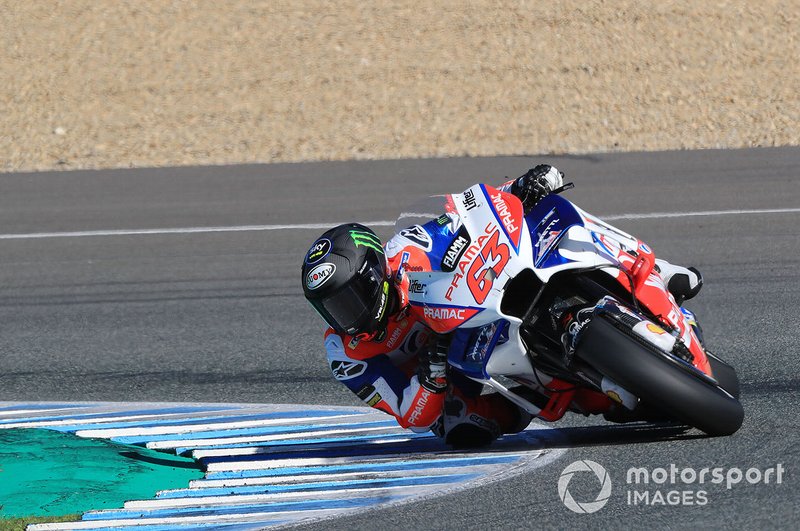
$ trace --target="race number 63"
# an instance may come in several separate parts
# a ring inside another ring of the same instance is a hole
[[[510,257],[510,253],[508,245],[499,242],[499,231],[495,230],[472,263],[467,274],[467,284],[470,291],[478,304],[482,304],[486,299],[492,287],[494,279],[505,267]],[[487,278],[490,269],[493,270],[493,275]]]

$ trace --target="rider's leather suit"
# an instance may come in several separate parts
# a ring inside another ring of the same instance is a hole
[[[384,246],[400,301],[400,311],[390,317],[385,335],[371,341],[361,341],[351,336],[338,334],[331,328],[325,332],[325,344],[329,364],[334,377],[344,384],[368,405],[393,415],[401,426],[416,431],[433,430],[443,437],[451,427],[461,423],[469,423],[487,430],[495,437],[523,429],[532,418],[499,394],[480,395],[481,386],[467,379],[451,375],[447,393],[435,393],[421,386],[417,376],[418,353],[427,345],[432,330],[422,307],[408,305],[408,291],[417,289],[406,273],[441,270],[442,260],[432,248],[434,240],[453,241],[460,224],[457,215],[452,212],[420,226],[404,229],[390,239]],[[499,189],[506,191],[513,181],[509,181]],[[447,401],[447,415],[442,417],[445,407]]]

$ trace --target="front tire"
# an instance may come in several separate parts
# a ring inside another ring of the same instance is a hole
[[[598,313],[583,329],[576,348],[576,355],[641,399],[644,403],[657,409],[674,418],[699,429],[712,436],[730,435],[740,429],[744,414],[742,406],[736,398],[698,371],[629,332],[624,331],[609,318]]]
[[[718,382],[720,386],[738,400],[740,397],[740,386],[738,377],[734,368],[711,352],[706,351],[709,363],[714,377]]]

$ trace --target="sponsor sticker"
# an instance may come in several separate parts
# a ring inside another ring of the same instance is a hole
[[[497,328],[497,323],[491,323],[481,328],[472,347],[466,355],[465,359],[471,362],[482,362],[486,356],[491,341]]]
[[[542,220],[536,227],[537,241],[534,246],[537,261],[543,256],[561,233],[556,224],[561,220],[557,217],[558,213],[553,208]]]
[[[427,286],[426,284],[420,282],[416,279],[411,279],[408,291],[415,294],[423,294]]]
[[[520,225],[518,221],[522,214],[521,207],[516,209],[510,206],[506,201],[501,192],[490,197],[497,213],[500,218],[509,238],[514,246],[518,246],[520,238]]]
[[[384,281],[382,289],[380,305],[377,313],[374,318],[379,321],[382,319],[385,313],[387,306],[389,289],[389,285],[388,281]]]
[[[465,320],[465,308],[450,308],[446,307],[442,308],[425,306],[424,313],[425,317],[439,320],[450,319]]]
[[[320,261],[328,255],[332,247],[331,240],[324,238],[319,240],[312,246],[307,255],[306,260],[306,264],[312,265]]]
[[[400,282],[405,271],[406,266],[407,262],[410,257],[410,253],[406,251],[403,251],[400,261],[400,265],[398,267],[396,275],[396,282]]]
[[[309,271],[306,277],[306,286],[309,290],[313,290],[317,289],[328,281],[333,275],[336,269],[335,263],[323,263],[316,266]]]
[[[393,330],[391,335],[386,342],[386,349],[393,349],[398,341],[401,337],[405,328],[406,328],[408,322],[407,319],[402,319],[398,324],[394,330]]]
[[[477,206],[477,203],[475,197],[474,191],[471,189],[465,191],[462,197],[462,202],[464,206],[467,211],[471,210]]]
[[[360,341],[359,337],[353,336],[350,340],[348,344],[348,348],[353,349],[355,349]]]
[[[372,394],[376,392],[376,390],[374,386],[370,384],[367,384],[357,391],[356,394],[360,400],[367,400]]]
[[[471,239],[468,232],[464,226],[462,226],[457,233],[450,245],[444,253],[441,264],[441,270],[445,272],[450,272],[454,271],[458,263],[471,242]]]

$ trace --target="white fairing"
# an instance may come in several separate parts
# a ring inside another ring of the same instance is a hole
[[[534,369],[519,333],[521,319],[503,313],[500,307],[505,287],[509,281],[525,269],[530,269],[546,284],[555,273],[569,269],[608,268],[608,272],[615,275],[619,272],[616,258],[620,249],[636,249],[639,244],[637,239],[574,207],[583,226],[576,224],[554,235],[540,234],[539,241],[533,243],[530,230],[521,214],[516,220],[504,221],[490,203],[497,198],[482,185],[475,185],[463,193],[443,197],[449,201],[450,216],[455,218],[455,213],[471,237],[471,241],[454,272],[407,273],[410,279],[418,281],[426,287],[422,292],[409,294],[410,301],[418,305],[436,307],[444,304],[459,308],[480,309],[477,314],[460,324],[458,328],[477,328],[502,319],[509,322],[508,340],[496,345],[491,354],[482,377],[468,374],[471,378],[494,387],[533,414],[539,413],[539,409],[510,392],[495,378],[513,376],[518,381],[529,382],[533,384],[551,381],[550,377]],[[478,275],[491,268],[484,276],[491,281],[491,288],[482,301],[469,288],[468,275],[470,271]],[[555,249],[561,263],[536,268],[534,257],[545,255],[544,247]],[[502,252],[487,252],[485,258],[477,256],[498,232],[497,243],[509,251],[506,263]],[[483,261],[480,268],[473,269],[475,259]],[[519,241],[517,246],[510,235],[518,235]]]

